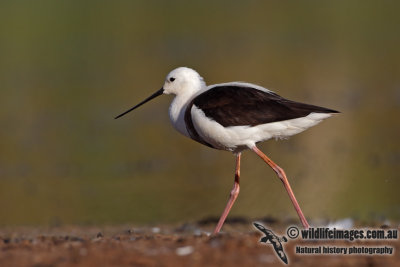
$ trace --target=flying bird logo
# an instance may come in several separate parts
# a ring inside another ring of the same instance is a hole
[[[265,236],[260,239],[261,244],[262,243],[268,243],[268,242],[273,245],[275,251],[279,258],[286,264],[288,264],[288,259],[284,251],[282,244],[282,242],[287,242],[287,238],[285,236],[281,237],[281,238],[276,235],[270,230],[266,228],[262,225],[254,222],[254,226],[259,230],[265,234]]]

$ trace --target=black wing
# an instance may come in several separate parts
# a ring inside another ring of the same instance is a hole
[[[186,112],[185,120],[190,118],[186,118],[190,116],[191,108],[194,105],[203,111],[207,117],[216,121],[225,127],[234,126],[256,126],[256,125],[304,117],[313,112],[322,113],[339,113],[337,111],[321,107],[288,100],[272,92],[266,92],[250,87],[243,85],[220,85],[212,88],[194,98],[188,106]]]

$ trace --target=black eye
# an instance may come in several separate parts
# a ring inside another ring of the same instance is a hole
[[[176,79],[172,77],[170,77],[169,81],[172,82]]]

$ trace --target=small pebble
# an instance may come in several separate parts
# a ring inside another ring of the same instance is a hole
[[[185,247],[180,247],[176,249],[176,254],[179,256],[185,256],[190,254],[193,253],[194,249],[192,246],[183,246]]]
[[[153,227],[152,230],[153,233],[160,233],[161,229],[158,227]]]
[[[197,236],[201,236],[203,232],[199,229],[195,229],[193,232],[194,235]]]
[[[130,235],[133,234],[134,234],[134,230],[132,229],[128,229],[127,231],[126,229],[126,234]]]
[[[328,228],[345,229],[349,229],[353,227],[354,223],[353,219],[349,218],[343,218],[345,219],[338,220],[332,223],[328,224]]]

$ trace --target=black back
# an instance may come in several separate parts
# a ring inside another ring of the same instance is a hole
[[[313,112],[320,113],[338,113],[337,111],[321,107],[288,100],[272,92],[265,92],[251,87],[233,86],[217,86],[205,92],[194,98],[185,112],[190,112],[192,106],[194,105],[203,111],[207,117],[216,121],[225,127],[234,126],[243,126],[247,125],[252,126],[273,122],[275,122],[304,117]]]
[[[189,104],[185,112],[185,121],[188,132],[193,139],[208,146],[212,146],[204,141],[195,130],[191,116],[191,110],[194,105],[203,111],[207,117],[217,122],[225,127],[234,126],[254,126],[267,123],[275,122],[304,117],[313,112],[320,113],[338,113],[338,111],[322,107],[302,103],[289,100],[282,97],[273,92],[267,92],[243,85],[223,85],[214,87],[195,97]]]

